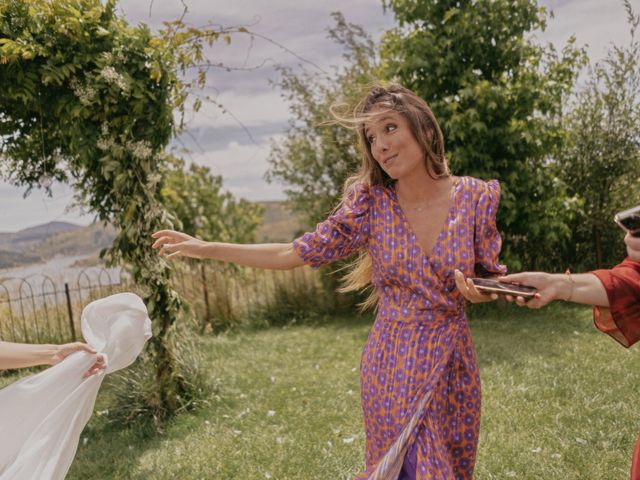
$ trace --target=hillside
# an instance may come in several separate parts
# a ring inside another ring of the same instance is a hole
[[[106,227],[99,223],[95,223],[72,231],[65,231],[52,235],[41,241],[29,247],[26,252],[46,258],[50,258],[57,255],[90,255],[104,248],[110,247],[116,235],[116,230],[110,225]]]
[[[50,222],[45,224],[24,229],[17,232],[5,233],[0,233],[0,248],[8,250],[13,250],[22,251],[30,246],[43,241],[55,235],[62,233],[75,231],[84,228],[78,225],[67,222]]]
[[[37,263],[43,260],[38,256],[25,254],[13,251],[0,250],[0,269],[6,268],[10,268],[19,266],[27,264]]]
[[[86,261],[92,264],[97,262],[97,253],[101,250],[110,246],[116,234],[116,230],[111,226],[105,226],[99,222],[86,226],[81,226],[66,222],[51,222],[46,224],[37,226],[11,233],[0,233],[0,269],[25,265],[44,261],[58,255],[71,256],[69,255],[93,257]],[[265,209],[263,220],[256,233],[256,241],[261,242],[288,242],[304,231],[303,223],[286,208],[285,202],[275,201],[259,202]]]
[[[256,234],[256,240],[259,242],[289,242],[304,231],[304,225],[294,214],[290,212],[286,206],[285,202],[279,201],[258,202],[265,210],[263,218],[263,223],[258,228]]]
[[[81,226],[65,222],[53,222],[10,233],[0,233],[0,269],[14,267],[41,262],[58,255],[92,255],[104,248],[110,246],[115,236],[115,230],[111,226],[105,227],[101,224],[94,224],[87,226]]]

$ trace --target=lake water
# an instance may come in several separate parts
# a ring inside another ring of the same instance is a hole
[[[72,266],[87,256],[57,256],[46,262],[25,266],[6,269],[0,269],[0,284],[12,290],[24,279],[34,288],[39,290],[44,283],[48,283],[47,278],[51,279],[57,288],[68,283],[71,289],[80,286],[86,286],[90,283],[95,285],[99,283],[103,285],[116,284],[120,282],[120,268],[87,267]]]

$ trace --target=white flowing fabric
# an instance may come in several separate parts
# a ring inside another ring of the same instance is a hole
[[[75,455],[81,432],[91,416],[97,394],[105,373],[110,373],[130,365],[140,353],[145,343],[151,336],[151,325],[145,305],[137,295],[130,293],[121,293],[92,302],[83,309],[81,321],[82,333],[87,343],[106,357],[107,365],[105,372],[86,378],[82,377],[95,361],[95,356],[85,352],[76,352],[58,364],[39,373],[20,380],[0,390],[0,480],[53,480],[64,479]]]

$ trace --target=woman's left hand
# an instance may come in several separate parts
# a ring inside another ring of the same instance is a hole
[[[103,354],[98,353],[91,347],[88,344],[80,342],[67,343],[69,344],[57,345],[55,348],[55,353],[51,356],[50,364],[54,365],[60,362],[73,353],[80,351],[83,351],[95,355],[96,359],[95,363],[93,364],[85,374],[85,377],[98,373],[106,368]]]
[[[496,300],[499,296],[496,294],[484,294],[479,292],[473,283],[471,279],[466,279],[461,271],[456,269],[454,274],[455,276],[455,282],[458,289],[465,298],[472,303],[482,303]]]

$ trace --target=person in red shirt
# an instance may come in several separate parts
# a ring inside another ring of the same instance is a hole
[[[535,297],[528,301],[521,297],[506,299],[531,308],[540,308],[554,300],[563,300],[583,304],[594,305],[594,325],[601,331],[608,334],[625,347],[629,347],[640,340],[640,238],[627,233],[625,240],[628,256],[625,260],[611,269],[603,269],[581,274],[553,274],[542,272],[526,272],[499,277],[500,281],[516,283],[535,287],[538,291]],[[456,271],[456,283],[463,296],[473,303],[495,300],[498,296],[480,294],[469,278],[465,279],[461,272]],[[640,435],[634,450],[631,472],[631,480],[640,480]]]

